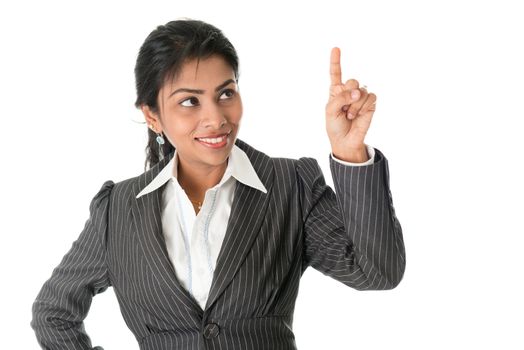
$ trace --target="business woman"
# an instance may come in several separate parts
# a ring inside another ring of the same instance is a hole
[[[327,135],[331,144],[330,167],[336,193],[327,185],[317,161],[308,157],[294,159],[270,157],[237,137],[242,116],[242,104],[238,83],[238,58],[233,46],[215,26],[196,20],[177,20],[158,27],[147,37],[140,50],[135,67],[137,98],[135,105],[142,110],[148,126],[149,139],[145,171],[138,176],[118,182],[106,181],[91,201],[89,217],[82,232],[40,291],[33,305],[32,326],[42,349],[95,349],[83,326],[93,296],[113,286],[123,317],[143,350],[178,349],[296,349],[293,327],[293,313],[301,277],[308,265],[356,290],[392,289],[401,281],[405,267],[405,252],[401,227],[395,213],[390,190],[387,159],[381,151],[363,143],[375,110],[376,96],[353,79],[342,82],[339,48],[332,48],[330,67],[331,85],[325,111]]]

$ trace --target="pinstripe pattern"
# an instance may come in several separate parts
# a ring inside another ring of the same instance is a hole
[[[92,345],[84,331],[82,321],[86,316],[93,296],[112,286],[119,302],[123,317],[143,350],[170,349],[297,349],[292,329],[294,309],[301,275],[310,266],[350,287],[361,290],[394,288],[402,279],[405,267],[405,253],[401,226],[395,215],[389,184],[388,162],[384,155],[376,148],[374,163],[366,166],[346,166],[329,158],[336,194],[326,183],[316,159],[304,157],[299,159],[271,158],[237,138],[236,143],[248,156],[260,179],[268,191],[264,193],[238,182],[225,236],[217,261],[205,310],[190,296],[177,279],[163,239],[160,209],[162,188],[137,198],[138,194],[170,160],[173,154],[139,176],[119,182],[106,181],[91,202],[90,216],[78,239],[42,288],[33,305],[33,319],[31,324],[43,349],[90,349]]]

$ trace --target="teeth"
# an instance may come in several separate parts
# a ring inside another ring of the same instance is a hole
[[[218,138],[198,138],[198,140],[208,143],[215,144],[222,142],[228,136],[226,135],[223,136]]]

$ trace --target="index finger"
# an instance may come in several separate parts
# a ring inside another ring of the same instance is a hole
[[[331,51],[330,65],[330,69],[331,85],[340,85],[342,84],[341,77],[340,54],[340,49],[337,47],[333,47]]]

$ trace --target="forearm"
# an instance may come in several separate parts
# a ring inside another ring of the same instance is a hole
[[[52,304],[47,302],[39,296],[33,305],[33,318],[31,322],[31,326],[35,333],[38,343],[42,349],[50,349],[57,350],[62,349],[85,350],[92,349],[90,338],[85,332],[83,322],[74,322],[67,319],[72,316],[66,311],[59,308]]]
[[[347,236],[352,244],[352,261],[359,266],[361,271],[364,276],[356,289],[391,289],[398,285],[403,276],[405,268],[405,251],[401,226],[395,215],[389,187],[388,169],[387,160],[377,149],[377,155],[374,164],[361,167],[355,167],[345,166],[333,160],[330,161],[338,203]]]

